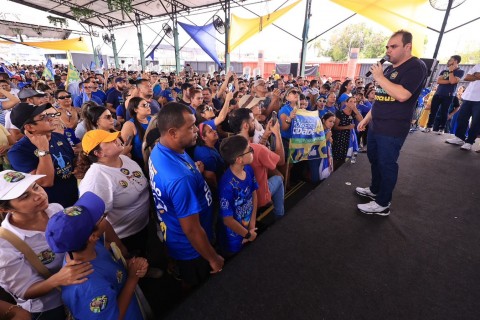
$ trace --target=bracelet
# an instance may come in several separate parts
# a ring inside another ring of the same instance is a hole
[[[23,309],[22,307],[16,304],[14,304],[10,306],[4,314],[4,317],[8,317],[6,316],[11,312],[13,308],[17,307],[21,309]]]

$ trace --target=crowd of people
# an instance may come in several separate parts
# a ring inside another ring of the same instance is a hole
[[[303,109],[318,112],[327,142],[327,158],[310,160],[304,178],[317,184],[347,162],[355,163],[358,152],[368,152],[367,141],[375,141],[371,148],[379,148],[380,141],[367,139],[372,107],[376,97],[386,97],[385,88],[377,92],[378,84],[375,80],[365,84],[363,78],[337,80],[321,77],[309,80],[291,75],[248,78],[232,73],[200,74],[190,68],[179,73],[137,72],[111,69],[103,72],[81,71],[81,82],[66,84],[66,68],[56,65],[54,79],[42,78],[43,66],[11,65],[8,69],[14,74],[0,73],[0,208],[3,216],[2,228],[13,234],[17,242],[5,236],[0,237],[0,286],[13,296],[18,305],[6,305],[6,314],[28,312],[36,319],[65,319],[67,307],[74,317],[87,318],[100,314],[106,319],[142,319],[141,308],[133,297],[138,278],[162,276],[162,271],[149,265],[147,244],[149,224],[156,226],[161,240],[169,260],[167,271],[176,277],[187,292],[224,268],[224,263],[257,238],[257,215],[270,207],[277,220],[285,215],[284,200],[292,164],[289,160],[289,144],[297,111]],[[480,109],[480,65],[475,66],[464,80],[473,81],[463,93],[455,88],[463,73],[459,68],[460,56],[451,56],[448,70],[439,77],[437,90],[421,96],[426,107],[418,122],[425,127],[425,132],[455,132],[456,137],[446,141],[469,151],[479,131]],[[43,268],[41,273],[18,246],[18,242],[24,243]],[[125,265],[119,260],[109,260],[111,243],[127,258]],[[389,206],[390,197],[378,195],[382,206]],[[362,188],[363,196],[376,197],[374,190]],[[373,70],[383,82],[378,68]],[[472,121],[466,138],[469,117]],[[374,120],[376,131],[382,127]],[[450,121],[458,113],[458,121]],[[386,124],[384,131],[393,130]],[[385,82],[380,87],[389,88]]]

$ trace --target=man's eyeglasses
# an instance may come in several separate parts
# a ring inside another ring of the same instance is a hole
[[[85,86],[85,88],[92,89],[99,88],[96,86]]]
[[[68,99],[69,99],[73,96],[69,94],[69,95],[62,96],[58,96],[57,99],[61,100]]]
[[[54,113],[49,113],[41,114],[37,120],[33,120],[32,123],[34,123],[42,121],[49,121],[49,119],[54,119],[55,117],[59,117],[61,114],[61,112],[56,112]]]
[[[250,153],[254,154],[252,153],[254,153],[254,149],[250,146],[248,151],[239,155],[238,157],[241,157]]]

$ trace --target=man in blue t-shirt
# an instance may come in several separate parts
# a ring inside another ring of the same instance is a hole
[[[104,105],[101,99],[93,94],[93,92],[97,90],[98,86],[92,79],[93,78],[87,78],[81,85],[82,88],[80,93],[73,101],[73,105],[77,108],[81,108],[83,104],[84,103],[88,101],[93,101],[99,105],[102,106]]]
[[[437,80],[438,85],[437,90],[431,101],[431,110],[426,128],[423,131],[427,133],[431,131],[435,132],[438,134],[443,134],[448,115],[448,110],[456,93],[457,84],[464,75],[464,70],[460,69],[458,65],[461,61],[461,57],[458,55],[454,55],[448,60],[447,65],[448,69],[442,71]]]
[[[69,142],[64,135],[54,132],[55,126],[53,121],[57,114],[50,111],[54,109],[49,103],[38,106],[23,103],[16,106],[11,113],[11,122],[20,129],[25,136],[12,146],[8,153],[8,157],[14,170],[34,174],[42,174],[46,176],[36,182],[47,192],[50,203],[60,203],[63,207],[71,206],[78,198],[78,192],[77,181],[73,173],[74,169],[74,152]]]
[[[195,117],[187,106],[172,101],[161,109],[158,116],[157,126],[161,135],[159,143],[153,148],[149,162],[150,181],[158,217],[168,251],[170,256],[177,261],[181,277],[185,285],[190,287],[198,285],[206,279],[209,273],[216,273],[222,271],[224,259],[216,253],[210,242],[213,238],[212,225],[212,194],[202,175],[193,161],[184,149],[195,145],[198,129],[195,125]]]
[[[117,107],[124,103],[122,94],[127,85],[127,83],[125,79],[121,77],[117,77],[116,79],[115,77],[115,89],[110,91],[108,95],[107,96],[106,102],[106,106],[110,111],[112,113],[116,113]]]
[[[399,30],[392,35],[387,44],[387,55],[392,64],[384,70],[379,62],[370,68],[374,79],[379,85],[376,91],[375,101],[370,112],[366,116],[358,125],[358,131],[364,131],[369,123],[367,140],[368,144],[367,154],[371,165],[371,186],[366,188],[356,187],[356,193],[374,201],[368,203],[356,205],[361,212],[367,214],[374,214],[385,216],[390,215],[390,203],[397,179],[398,173],[398,166],[397,162],[401,149],[410,129],[411,121],[416,103],[424,85],[427,73],[425,64],[419,59],[412,56],[412,35],[409,31]]]

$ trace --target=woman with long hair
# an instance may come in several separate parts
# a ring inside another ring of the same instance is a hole
[[[96,129],[106,130],[111,132],[115,131],[115,122],[111,113],[108,109],[104,107],[99,105],[92,101],[87,101],[82,106],[82,121],[78,125],[75,131],[76,137],[81,140],[86,132]]]
[[[346,160],[348,151],[352,137],[355,136],[354,127],[355,127],[354,118],[358,121],[364,120],[356,106],[356,97],[351,97],[346,100],[345,109],[337,111],[335,122],[333,129],[333,145],[332,149],[334,164],[334,169],[337,170]]]
[[[340,87],[339,94],[338,92],[337,107],[342,110],[345,106],[347,99],[352,96],[352,90],[353,90],[355,86],[352,80],[348,79],[344,81]]]
[[[142,145],[144,140],[145,132],[151,119],[151,110],[150,105],[147,101],[140,97],[132,97],[128,104],[128,111],[130,115],[130,119],[126,121],[121,131],[122,140],[128,143],[131,141],[132,149],[132,159],[138,163],[141,168],[145,168],[145,164],[142,152]]]

